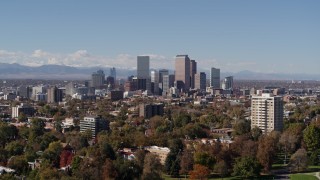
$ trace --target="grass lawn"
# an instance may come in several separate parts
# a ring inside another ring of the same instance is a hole
[[[311,175],[303,174],[292,174],[291,176],[290,174],[290,179],[293,180],[318,180],[315,176]]]

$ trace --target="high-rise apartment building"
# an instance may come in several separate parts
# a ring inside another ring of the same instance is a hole
[[[195,88],[195,75],[197,72],[197,62],[195,60],[191,60],[190,63],[190,88],[193,88],[191,89]]]
[[[162,116],[163,116],[164,112],[164,104],[160,103],[156,104],[140,104],[139,111],[139,116],[142,117],[149,119],[150,118],[157,115]]]
[[[148,56],[137,56],[137,78],[141,79],[145,79],[150,78],[149,68],[150,64],[150,57]]]
[[[251,128],[258,127],[261,129],[263,133],[269,133],[274,130],[279,131],[283,130],[283,102],[282,97],[278,96],[274,96],[273,94],[269,93],[263,93],[262,95],[258,96],[252,96],[251,103]]]
[[[184,91],[184,92],[189,91],[190,85],[190,60],[188,56],[189,55],[177,55],[175,61],[175,80],[177,85],[179,85],[178,89]]]
[[[203,72],[199,72],[201,73],[197,73],[195,76],[195,88],[200,90],[205,91],[206,89],[206,74]]]
[[[26,104],[20,103],[22,104],[12,107],[12,118],[18,118],[21,113],[22,113],[27,116],[30,117],[28,116],[33,116],[34,112],[35,114],[35,109],[32,107]]]
[[[210,86],[216,89],[219,89],[220,87],[220,69],[212,67],[210,71]]]
[[[101,88],[104,84],[105,79],[105,75],[103,71],[102,70],[98,70],[98,71],[92,74],[91,85],[91,87],[97,88]]]
[[[106,120],[99,116],[96,117],[84,117],[84,119],[81,119],[80,122],[80,132],[82,133],[88,130],[90,130],[92,135],[93,140],[99,132],[105,130],[107,130],[109,126],[109,121]]]

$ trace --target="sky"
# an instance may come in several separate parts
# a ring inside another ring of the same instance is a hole
[[[93,1],[83,0],[30,0],[26,1],[16,0],[0,1],[0,63],[18,63],[31,66],[38,66],[46,64],[55,64],[82,67],[95,66],[125,68],[136,68],[136,55],[150,55],[151,59],[150,68],[163,68],[174,69],[174,57],[179,54],[187,54],[198,62],[198,70],[207,70],[211,67],[219,68],[225,72],[236,72],[246,70],[270,73],[295,73],[320,74],[320,0],[314,0],[219,0],[160,0],[122,0],[97,0]]]

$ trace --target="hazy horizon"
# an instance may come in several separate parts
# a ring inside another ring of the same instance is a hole
[[[263,73],[278,73],[319,74],[320,60],[320,42],[319,1],[292,1],[288,0],[280,1],[273,0],[269,1],[217,1],[211,0],[197,1],[173,1],[165,0],[160,2],[143,0],[130,2],[108,1],[100,1],[90,2],[81,0],[59,1],[50,1],[46,2],[38,0],[22,1],[13,0],[0,2],[0,18],[2,25],[0,32],[0,63],[17,63],[32,66],[51,64],[85,67],[95,66],[132,68],[136,66],[136,55],[150,55],[150,68],[164,68],[173,69],[175,54],[188,54],[190,58],[197,60],[199,68],[204,69],[216,67],[225,72],[237,72],[246,70]]]

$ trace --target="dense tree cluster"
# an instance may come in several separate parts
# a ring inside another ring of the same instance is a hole
[[[17,127],[4,122],[0,122],[0,165],[15,169],[17,175],[33,179],[163,179],[164,175],[174,177],[188,177],[192,179],[205,179],[211,176],[225,177],[230,175],[245,177],[259,176],[261,172],[268,174],[272,173],[272,164],[286,164],[291,171],[302,171],[307,169],[308,165],[318,165],[320,152],[320,122],[315,120],[320,114],[319,101],[311,106],[302,101],[300,106],[290,108],[294,113],[285,120],[285,127],[283,131],[265,134],[257,127],[251,129],[249,120],[245,118],[247,109],[246,105],[232,105],[227,101],[220,101],[211,105],[198,107],[189,104],[182,106],[166,104],[164,116],[155,116],[149,119],[133,116],[131,107],[140,103],[155,101],[151,99],[137,99],[130,105],[120,102],[114,103],[109,100],[102,99],[96,102],[73,100],[67,102],[67,108],[63,108],[57,105],[38,104],[37,112],[40,116],[53,118],[55,131],[45,129],[46,123],[43,119],[33,118],[29,125]],[[62,133],[61,121],[67,117],[83,118],[89,112],[100,115],[110,121],[110,130],[100,132],[93,141],[91,131],[79,133],[79,122],[67,132]],[[170,151],[163,165],[158,156],[143,150],[143,146],[153,146],[168,147]],[[232,128],[233,130],[230,136],[232,143],[222,141],[222,136],[211,132],[218,128]],[[129,160],[120,153],[123,148],[131,148],[135,149],[133,160]],[[41,162],[41,166],[32,168],[27,162]],[[119,112],[118,116],[111,115],[110,111],[115,110],[115,106]],[[22,114],[17,120],[24,123],[27,118]],[[310,121],[304,121],[307,115]]]

